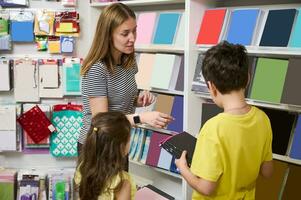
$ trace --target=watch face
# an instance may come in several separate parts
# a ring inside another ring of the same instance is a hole
[[[140,118],[139,116],[134,116],[133,119],[135,124],[137,124],[141,123]]]

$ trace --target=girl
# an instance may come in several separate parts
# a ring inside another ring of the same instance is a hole
[[[76,171],[74,179],[76,184],[79,185],[79,196],[81,200],[113,200],[117,199],[128,200],[133,200],[136,190],[135,184],[128,173],[123,170],[124,165],[130,146],[130,136],[131,124],[123,113],[116,111],[99,113],[94,116],[83,148],[79,158],[79,165]]]

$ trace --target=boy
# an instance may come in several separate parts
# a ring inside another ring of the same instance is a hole
[[[193,200],[199,199],[234,200],[242,199],[246,200],[255,199],[255,188],[256,180],[259,174],[265,177],[270,177],[273,171],[272,158],[272,132],[269,119],[264,112],[255,107],[251,106],[246,103],[244,94],[249,80],[247,55],[244,47],[240,45],[234,45],[224,41],[208,50],[203,61],[202,71],[210,92],[213,101],[220,107],[224,109],[224,112],[207,121],[199,134],[190,170],[185,160],[186,152],[184,151],[180,159],[176,160],[176,164],[182,175],[188,183],[194,190],[192,197]]]

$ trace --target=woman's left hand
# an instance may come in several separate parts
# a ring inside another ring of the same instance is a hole
[[[151,105],[155,100],[156,98],[153,94],[148,91],[144,90],[144,91],[140,93],[137,99],[137,107],[142,107]]]

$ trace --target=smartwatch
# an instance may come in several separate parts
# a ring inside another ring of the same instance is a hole
[[[139,115],[135,115],[133,118],[134,123],[136,124],[140,124],[141,123],[140,116]]]

